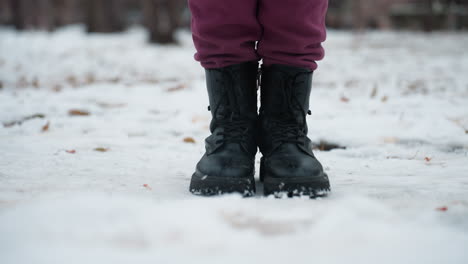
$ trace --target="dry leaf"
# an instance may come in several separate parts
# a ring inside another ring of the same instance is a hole
[[[375,84],[372,91],[370,96],[371,98],[375,98],[377,94],[378,90],[377,84]]]
[[[3,125],[5,128],[9,128],[14,126],[14,125],[18,123],[15,121],[13,122],[4,122]]]
[[[57,84],[53,86],[52,91],[57,92],[57,93],[62,91],[63,87],[59,84]]]
[[[95,82],[96,80],[95,76],[91,73],[87,74],[86,78],[86,82],[87,84],[91,84]]]
[[[425,157],[424,160],[427,162],[429,162],[433,159],[429,157]]]
[[[383,96],[381,99],[382,102],[387,102],[388,100],[388,96]]]
[[[346,147],[341,145],[324,140],[320,140],[319,142],[312,142],[312,148],[315,149],[322,151],[330,151],[336,149],[346,149]]]
[[[196,123],[204,121],[206,121],[209,119],[205,116],[193,116],[192,119],[192,123]]]
[[[182,140],[186,143],[195,143],[195,139],[191,137],[186,137]]]
[[[344,96],[343,95],[340,99],[341,102],[345,102],[346,103],[350,101],[350,99]]]
[[[387,137],[383,139],[384,141],[384,143],[397,143],[399,141],[398,138],[394,137]]]
[[[88,116],[91,114],[88,111],[84,110],[74,109],[70,109],[72,110],[68,110],[70,111],[68,112],[70,116]]]
[[[98,147],[94,149],[94,151],[103,152],[107,152],[109,149],[110,148]]]
[[[358,85],[359,85],[359,81],[357,80],[350,80],[346,81],[344,85],[346,85],[344,86],[348,88],[350,87],[354,87]]]
[[[122,103],[109,103],[101,102],[97,102],[98,106],[102,107],[103,108],[121,108],[126,106],[128,104]]]
[[[466,128],[465,127],[462,123],[462,120],[459,118],[448,118],[447,116],[447,119],[455,124],[464,130],[465,134],[468,134],[468,129]]]
[[[120,82],[121,79],[118,77],[113,77],[112,79],[111,77],[108,81],[112,83],[116,83]]]
[[[77,78],[74,76],[68,76],[66,79],[67,82],[72,86],[77,86],[78,84]]]
[[[73,149],[71,150],[64,150],[68,153],[71,154],[75,154],[76,152],[77,151]]]
[[[42,128],[41,131],[44,132],[45,132],[49,130],[50,122],[49,120]]]
[[[181,83],[183,84],[179,84],[173,87],[167,89],[167,92],[173,92],[185,89],[187,86],[188,85]]]
[[[23,119],[17,120],[16,120],[8,122],[4,122],[3,125],[3,126],[7,128],[16,125],[20,125],[24,122],[32,119],[41,118],[41,119],[46,117],[45,116],[44,114],[35,114],[28,116],[21,118]]]
[[[27,78],[23,76],[21,76],[17,81],[16,86],[22,88],[27,87],[29,85],[28,82]]]
[[[38,78],[36,77],[35,77],[32,82],[33,83],[31,83],[34,88],[39,88],[40,87]]]

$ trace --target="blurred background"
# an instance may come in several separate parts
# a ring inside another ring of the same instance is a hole
[[[186,0],[0,0],[0,264],[75,263],[282,263],[312,259],[319,263],[393,264],[398,263],[468,263],[468,54],[468,0],[330,0],[327,21],[329,32],[324,46],[327,53],[314,76],[308,134],[317,149],[315,153],[332,181],[332,194],[325,199],[274,199],[263,197],[263,185],[257,181],[257,196],[251,200],[232,196],[209,199],[195,197],[187,190],[195,167],[204,150],[204,140],[209,133],[210,115],[203,68],[192,58],[195,51],[190,32],[190,15]]]
[[[11,25],[20,30],[38,29],[51,31],[64,25],[78,23],[85,24],[88,32],[119,32],[130,26],[137,24],[146,26],[150,33],[150,41],[158,43],[175,43],[174,33],[177,29],[190,27],[190,15],[187,5],[187,0],[45,0],[0,0],[0,24]],[[428,31],[441,30],[468,30],[468,0],[330,0],[327,24],[329,28],[361,30],[368,29],[382,29],[386,30],[395,29]]]

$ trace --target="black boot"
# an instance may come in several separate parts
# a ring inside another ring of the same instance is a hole
[[[206,152],[196,166],[196,171],[191,178],[190,191],[195,194],[211,195],[237,192],[249,197],[255,193],[254,169],[255,157],[257,150],[257,145],[255,141],[255,129],[257,117],[257,82],[258,62],[247,62],[218,69],[206,69],[206,76],[210,107],[209,108],[212,114],[212,120],[210,126],[211,135],[205,140]]]
[[[280,195],[285,192],[288,196],[307,195],[312,197],[325,195],[330,189],[328,177],[324,172],[322,166],[313,154],[311,141],[307,136],[308,129],[306,122],[306,116],[309,112],[309,101],[311,89],[312,72],[308,69],[279,65],[273,65],[262,68],[261,83],[261,102],[258,140],[260,149],[263,155],[260,170],[260,178],[264,183],[264,192],[266,196],[271,194]]]

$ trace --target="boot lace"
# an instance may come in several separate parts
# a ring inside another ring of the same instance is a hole
[[[298,99],[294,93],[294,87],[304,82],[305,81],[297,81],[298,77],[304,73],[299,73],[291,76],[286,73],[281,73],[287,75],[287,77],[282,79],[284,80],[280,85],[282,88],[283,98],[288,110],[278,115],[273,116],[271,120],[272,125],[271,134],[272,140],[274,144],[293,143],[303,145],[305,144],[306,133],[305,132],[306,116]],[[300,112],[300,120],[298,120],[296,116]],[[309,109],[306,114],[311,114]]]
[[[215,127],[222,127],[223,131],[217,132],[217,135],[223,136],[215,143],[238,143],[242,144],[245,143],[245,138],[249,129],[249,119],[240,114],[238,99],[243,97],[236,94],[236,92],[233,86],[236,77],[234,72],[228,69],[218,69],[224,77],[216,79],[223,91],[222,99],[216,104],[213,110],[213,116]],[[222,113],[220,106],[223,106]],[[241,94],[244,91],[240,90]],[[220,115],[217,115],[219,111]],[[217,117],[221,116],[221,118]]]

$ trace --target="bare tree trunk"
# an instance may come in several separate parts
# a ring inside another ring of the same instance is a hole
[[[150,42],[166,44],[175,42],[174,34],[181,23],[182,14],[184,10],[185,0],[142,0],[144,22],[150,33]]]
[[[54,26],[53,17],[54,12],[53,7],[51,0],[10,0],[11,8],[12,8],[13,22],[17,29],[33,29],[52,30]]]
[[[0,0],[0,24],[8,24],[12,22],[12,14],[11,1],[7,0]]]
[[[53,30],[54,28],[54,8],[53,4],[51,0],[33,0],[31,1],[36,2],[36,20],[37,28],[45,30]],[[34,9],[30,11],[34,12]]]
[[[355,29],[362,30],[367,27],[373,22],[377,28],[382,29],[388,29],[392,28],[392,25],[390,17],[390,10],[392,3],[399,2],[394,0],[353,0],[352,4],[353,6],[353,26]]]
[[[53,30],[53,8],[52,4],[50,0],[11,0],[12,5],[13,9],[13,17],[15,26],[19,29],[34,29]]]
[[[23,7],[24,3],[22,0],[10,0],[11,8],[12,9],[13,23],[18,30],[22,30],[26,28],[26,23],[27,25],[26,19],[27,15],[25,14],[24,13]]]
[[[84,3],[84,0],[54,0],[54,6],[55,12],[54,21],[56,26],[61,26],[75,23],[82,22],[84,14],[83,9],[81,8]]]
[[[86,12],[87,16],[86,21],[88,32],[116,32],[124,30],[124,12],[123,4],[122,0],[86,0]]]

